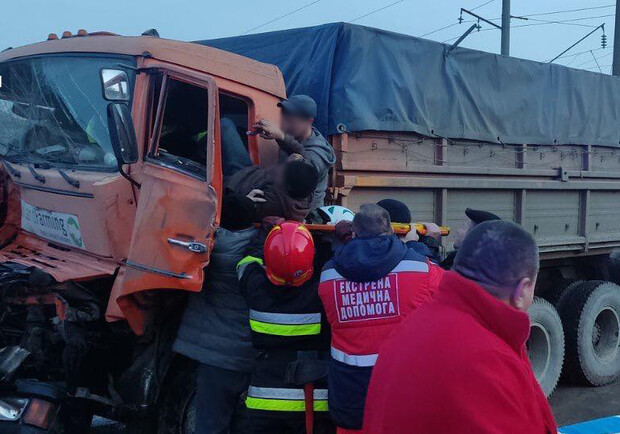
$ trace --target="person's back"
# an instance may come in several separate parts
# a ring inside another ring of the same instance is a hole
[[[196,377],[197,388],[195,401],[197,424],[196,433],[221,434],[230,432],[231,426],[236,427],[244,422],[239,404],[241,395],[247,390],[251,372],[255,366],[256,351],[251,342],[251,332],[248,321],[249,313],[247,303],[240,290],[235,266],[242,258],[248,244],[256,232],[248,219],[252,205],[249,198],[232,195],[223,197],[222,210],[222,227],[216,232],[214,248],[211,253],[209,265],[205,271],[205,280],[202,292],[189,295],[173,347],[174,351],[199,362]]]
[[[458,254],[454,271],[445,273],[435,300],[413,313],[389,339],[381,350],[369,387],[364,433],[408,433],[425,434],[449,432],[484,434],[547,434],[556,432],[553,416],[531,369],[525,348],[530,326],[526,310],[533,293],[538,257],[533,239],[518,227],[506,222],[481,223],[472,233],[476,239],[465,240]],[[501,227],[480,238],[479,232],[489,229],[488,225],[509,225],[508,229]],[[507,260],[520,261],[516,266],[505,265]],[[489,254],[483,264],[482,252]],[[504,252],[502,246],[513,247]]]
[[[332,344],[329,377],[329,411],[339,427],[350,429],[361,429],[366,392],[371,373],[381,346],[390,334],[396,329],[407,314],[433,297],[443,271],[414,250],[407,247],[397,236],[390,234],[391,230],[389,216],[383,208],[373,205],[362,205],[353,222],[353,230],[356,236],[338,251],[333,260],[327,263],[321,276],[319,291],[332,331]]]
[[[312,165],[303,159],[297,159],[266,168],[255,166],[251,166],[240,170],[225,180],[225,191],[229,194],[247,195],[254,190],[261,190],[264,196],[262,201],[254,203],[253,218],[257,222],[268,216],[277,216],[296,221],[303,221],[312,208],[312,196],[318,180],[318,173]]]

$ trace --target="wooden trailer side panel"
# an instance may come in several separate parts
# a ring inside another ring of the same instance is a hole
[[[491,211],[506,220],[517,222],[534,235],[544,255],[556,257],[603,253],[620,246],[620,152],[614,149],[589,145],[550,146],[518,145],[464,141],[456,142],[440,138],[429,138],[413,134],[373,132],[347,133],[331,137],[338,159],[332,178],[332,200],[356,211],[361,203],[374,202],[389,197],[403,201],[410,207],[415,221],[431,221],[456,228],[465,221],[464,211],[467,207]],[[451,248],[453,236],[443,240],[446,247]]]

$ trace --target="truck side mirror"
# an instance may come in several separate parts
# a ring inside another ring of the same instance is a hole
[[[108,126],[110,134],[111,144],[115,155],[119,164],[131,164],[138,161],[138,146],[131,114],[129,107],[124,103],[118,102],[109,104],[107,109],[108,115]]]

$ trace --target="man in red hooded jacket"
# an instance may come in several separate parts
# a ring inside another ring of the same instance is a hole
[[[539,261],[538,250],[534,238],[518,226],[508,222],[494,221],[480,224],[468,234],[457,254],[453,271],[445,273],[435,300],[412,313],[399,330],[390,337],[382,347],[372,376],[367,399],[364,424],[364,434],[435,434],[439,433],[482,434],[555,434],[557,430],[549,405],[533,374],[525,348],[530,328],[527,310],[533,299]]]

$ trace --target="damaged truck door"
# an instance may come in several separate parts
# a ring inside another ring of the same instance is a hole
[[[157,108],[153,111],[152,127],[140,181],[138,207],[128,257],[115,284],[116,301],[134,331],[139,335],[143,332],[146,319],[144,306],[139,305],[145,291],[161,289],[177,289],[189,291],[201,291],[203,279],[203,269],[207,264],[216,225],[221,179],[221,166],[215,144],[217,106],[216,101],[217,89],[213,79],[205,74],[168,71],[151,76],[151,90],[160,97],[152,99]]]

